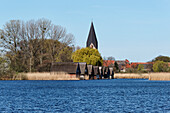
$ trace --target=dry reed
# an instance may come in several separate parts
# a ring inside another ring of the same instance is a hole
[[[21,73],[13,76],[13,78],[11,79],[9,80],[78,80],[80,79],[75,77],[77,76],[75,75],[71,75],[63,72],[57,73],[44,72],[44,73],[37,72],[35,73]],[[140,73],[142,74],[136,73],[115,73],[114,78],[125,79],[142,79],[157,80],[170,81],[170,73]],[[85,76],[85,79],[88,80],[88,76]],[[4,80],[8,80],[10,79],[2,79]]]
[[[157,80],[170,81],[170,73],[140,73],[142,74],[136,73],[137,74],[133,73],[116,73],[114,77],[115,78],[130,79],[142,79]]]
[[[151,75],[150,73],[149,80],[157,80],[166,81],[170,81],[170,73],[152,73]]]
[[[26,73],[26,75],[29,81],[30,80],[79,80],[79,79],[75,77],[77,76],[67,74],[67,73],[62,72],[58,73],[54,73],[46,72],[43,73],[38,72],[34,73]]]
[[[128,73],[115,73],[114,78],[127,79],[148,79],[149,78],[149,74],[144,73],[146,74],[142,74]]]

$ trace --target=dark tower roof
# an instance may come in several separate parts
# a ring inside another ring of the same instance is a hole
[[[90,46],[92,43],[97,50],[98,48],[98,43],[95,32],[93,24],[93,22],[91,22],[91,26],[90,30],[87,41],[86,46],[86,47],[90,47]]]

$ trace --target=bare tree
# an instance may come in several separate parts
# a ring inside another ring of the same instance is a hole
[[[107,60],[115,60],[115,58],[111,56],[107,57]]]
[[[46,19],[40,19],[37,21],[38,25],[38,30],[40,31],[37,32],[39,36],[41,45],[40,48],[40,63],[42,66],[43,60],[43,56],[44,52],[43,54],[44,45],[43,47],[45,38],[47,38],[49,34],[50,33],[48,33],[51,27],[51,21],[50,21]]]
[[[22,71],[30,71],[28,72],[37,71],[38,67],[42,68],[47,60],[49,62],[51,63],[55,61],[56,61],[56,57],[60,57],[63,56],[65,57],[62,57],[62,61],[68,61],[71,55],[72,51],[72,46],[74,43],[74,37],[71,33],[66,33],[66,29],[60,26],[54,25],[52,24],[50,20],[44,19],[40,19],[36,21],[32,20],[25,22],[18,20],[12,20],[8,22],[5,24],[3,29],[1,30],[0,28],[0,47],[1,51],[3,51],[11,61],[12,67],[16,67],[19,69],[13,69],[17,71],[19,70]],[[63,55],[67,53],[67,55],[65,56]]]
[[[49,52],[51,59],[52,62],[56,61],[55,60],[56,53],[57,55],[59,50],[60,51],[62,47],[60,46],[62,45],[56,42],[59,41],[57,42],[61,41],[66,34],[66,32],[65,28],[64,28],[60,26],[52,25],[51,29],[49,33],[49,36],[51,40],[49,44]],[[58,51],[56,51],[57,48]]]
[[[33,20],[29,21],[26,23],[26,30],[27,36],[26,34],[27,38],[26,36],[26,42],[28,42],[27,45],[28,49],[27,54],[29,58],[29,70],[31,73],[32,69],[32,66],[34,66],[34,63],[33,58],[34,60],[36,56],[37,58],[36,54],[40,48],[39,38],[38,27],[37,23]]]
[[[10,51],[14,53],[16,53],[18,48],[19,41],[21,40],[20,31],[21,33],[20,27],[21,29],[21,22],[18,20],[11,20],[11,21],[6,23],[4,26],[4,30],[1,30],[1,41],[2,39],[1,43],[1,47],[6,49],[3,50],[5,51]]]
[[[60,51],[65,50],[63,49],[67,50],[65,48],[71,45],[72,43],[73,45],[74,40],[74,36],[71,34],[66,34],[66,29],[60,26],[52,25],[52,27],[50,28],[52,28],[49,33],[50,39],[54,41],[50,41],[49,46],[49,53],[51,57],[51,61],[54,62],[56,60],[55,57],[59,57],[60,53]],[[61,43],[56,43],[59,42]]]
[[[25,27],[21,24],[23,24],[22,21],[18,20],[10,20],[12,21],[8,22],[4,25],[4,29],[0,31],[2,32],[0,33],[1,37],[1,46],[0,44],[1,49],[3,52],[7,52],[8,54],[9,56],[10,54],[10,60],[11,58],[14,62],[13,61],[14,65],[14,69],[15,68],[17,64],[16,63],[17,58],[16,55],[18,51],[19,49],[20,51],[19,44],[22,39],[24,35],[25,34],[23,29],[25,29],[22,27]]]

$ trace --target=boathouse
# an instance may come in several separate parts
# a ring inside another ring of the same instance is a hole
[[[114,77],[114,72],[113,67],[109,67],[109,76],[110,74],[109,79],[113,79]]]
[[[69,62],[54,62],[56,63],[52,63],[51,69],[51,73],[59,74],[63,75],[60,73],[64,73],[69,75],[71,79],[72,78],[79,78],[81,73],[81,72],[80,68],[79,63]]]
[[[93,66],[94,72],[94,79],[99,79],[99,66]]]
[[[72,78],[78,78],[82,80],[87,79],[85,80],[89,79],[88,69],[87,64],[86,62],[55,62],[54,64],[53,62],[51,69],[51,73],[60,74],[62,77],[63,73],[64,73],[69,75],[71,79]],[[93,74],[92,71],[91,74]]]
[[[92,65],[87,65],[88,70],[89,80],[94,79],[94,70]]]
[[[101,66],[99,66],[99,79],[102,79],[103,77],[103,67]]]
[[[81,70],[80,77],[81,80],[88,79],[89,79],[88,75],[88,71],[87,64],[86,62],[79,62],[80,72]]]

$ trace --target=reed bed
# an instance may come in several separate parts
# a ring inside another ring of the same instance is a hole
[[[4,80],[79,80],[79,78],[76,78],[76,75],[70,75],[66,73],[63,72],[57,73],[43,72],[45,73],[37,72],[35,73],[22,73],[14,75],[13,78],[1,79]],[[114,78],[121,79],[144,79],[155,80],[170,81],[170,73],[115,73]],[[88,80],[88,76],[85,76],[85,79]]]
[[[116,73],[114,77],[114,78],[125,79],[144,79],[155,80],[166,81],[170,81],[170,73]]]
[[[15,77],[15,80],[79,80],[79,79],[75,77],[77,76],[72,75],[70,76],[69,74],[61,72],[59,73],[55,73],[45,72],[43,73],[37,72],[35,73],[22,73],[16,76],[18,77]]]
[[[170,81],[170,73],[152,73],[151,75],[150,73],[149,80],[155,80],[166,81]]]
[[[114,78],[125,79],[148,79],[149,78],[149,74],[148,73],[146,74],[145,72],[145,74],[131,73],[115,73]]]

